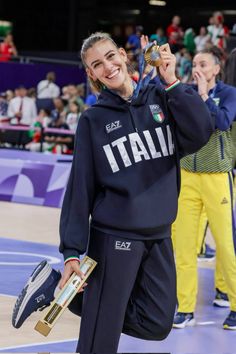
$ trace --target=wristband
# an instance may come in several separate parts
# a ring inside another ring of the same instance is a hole
[[[68,262],[72,261],[76,261],[80,262],[79,258],[78,257],[70,256],[72,257],[68,257],[64,262],[65,266]]]
[[[178,79],[175,80],[175,81],[168,85],[165,89],[167,92],[174,88],[175,87],[179,84],[180,84],[180,80]]]

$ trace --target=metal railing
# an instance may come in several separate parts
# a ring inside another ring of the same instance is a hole
[[[13,131],[21,133],[26,132],[30,133],[32,131],[41,133],[40,134],[40,152],[43,152],[43,148],[44,138],[49,132],[49,134],[62,135],[69,135],[73,137],[74,137],[75,133],[74,131],[65,129],[55,128],[34,127],[32,126],[17,124],[10,124],[8,123],[6,118],[6,121],[0,121],[0,132],[3,133],[7,131]],[[24,143],[20,143],[21,139],[23,142],[23,136],[21,136],[17,138],[19,147],[25,149]],[[32,138],[28,140],[32,141]],[[0,140],[0,144],[1,146],[1,142]],[[31,142],[29,141],[26,143]]]

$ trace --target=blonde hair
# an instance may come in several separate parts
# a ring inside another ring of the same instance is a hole
[[[86,54],[88,50],[88,49],[92,48],[94,44],[100,41],[104,41],[106,40],[110,41],[118,50],[118,46],[117,45],[110,36],[109,34],[101,32],[98,32],[91,34],[89,37],[84,40],[82,46],[81,51],[80,53],[82,62],[85,68],[87,67],[86,60]],[[89,77],[90,84],[94,89],[95,91],[100,92],[101,92],[104,87],[102,83],[98,80],[95,81]]]

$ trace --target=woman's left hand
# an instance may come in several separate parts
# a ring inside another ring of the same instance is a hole
[[[167,84],[170,84],[177,80],[175,72],[176,70],[176,59],[175,55],[171,53],[170,47],[168,43],[165,44],[160,46],[159,49],[159,53],[162,60],[162,64],[159,66],[159,70],[160,74]]]

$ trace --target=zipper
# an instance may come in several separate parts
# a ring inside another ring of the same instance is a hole
[[[219,136],[220,144],[221,158],[222,159],[224,159],[224,144],[222,135]]]
[[[197,167],[197,155],[195,152],[193,159],[194,170],[196,173]]]

